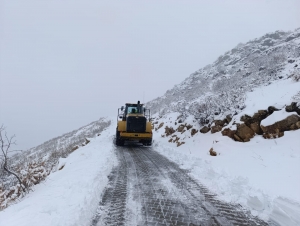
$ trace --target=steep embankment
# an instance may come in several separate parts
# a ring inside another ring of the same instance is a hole
[[[238,113],[245,107],[245,94],[257,87],[267,85],[276,80],[286,79],[294,74],[300,74],[300,30],[299,28],[292,32],[287,32],[277,31],[243,44],[238,45],[218,58],[214,63],[209,65],[194,72],[181,83],[169,90],[161,97],[159,97],[147,103],[147,106],[151,109],[153,113],[159,112],[163,114],[167,112],[180,112],[182,115],[187,113],[195,116],[203,123],[213,120],[216,115],[224,115]]]
[[[176,112],[163,115],[155,114],[154,125],[155,149],[190,171],[191,175],[204,184],[221,199],[232,203],[239,204],[266,221],[270,220],[280,225],[291,225],[295,226],[300,224],[300,183],[298,179],[300,175],[300,129],[283,132],[285,136],[275,139],[266,139],[261,135],[256,135],[247,142],[237,142],[219,132],[211,133],[211,131],[204,133],[199,132],[202,127],[192,115],[183,120],[180,113]],[[246,114],[252,115],[260,109],[265,109],[269,106],[282,106],[283,110],[274,112],[269,119],[269,124],[295,113],[285,113],[284,103],[289,103],[294,100],[295,94],[300,90],[300,84],[289,79],[274,82],[270,85],[257,88],[246,94],[245,109],[233,117],[230,123],[222,129],[235,127],[232,122],[240,122],[240,117]],[[216,156],[209,155],[211,147],[216,152]]]
[[[269,220],[279,225],[300,225],[300,198],[299,194],[300,186],[299,178],[300,166],[300,112],[300,29],[293,32],[275,32],[236,47],[219,58],[216,62],[194,73],[181,83],[162,96],[146,104],[154,110],[153,120],[155,133],[155,146],[160,152],[189,170],[193,176],[203,183],[221,199],[239,204],[265,220]]]
[[[38,184],[46,178],[52,172],[56,172],[60,157],[61,158],[66,158],[71,153],[77,150],[79,147],[84,146],[90,142],[90,139],[96,136],[100,136],[102,131],[110,125],[110,120],[106,118],[100,118],[100,119],[78,129],[47,141],[42,144],[21,153],[16,154],[9,159],[8,166],[14,172],[16,172],[22,182],[23,186],[26,187],[26,192],[24,192],[15,176],[8,174],[1,168],[0,171],[0,210],[5,208],[30,192],[32,186]]]
[[[0,212],[1,225],[11,226],[18,225],[30,226],[37,225],[51,226],[56,225],[89,225],[95,213],[103,191],[108,182],[107,176],[111,171],[113,167],[117,162],[114,152],[114,147],[113,142],[115,130],[115,126],[110,126],[102,131],[101,135],[90,139],[89,144],[80,147],[66,158],[60,158],[58,166],[53,171],[42,183],[34,186],[32,191],[24,198]]]

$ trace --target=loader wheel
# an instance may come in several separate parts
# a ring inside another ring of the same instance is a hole
[[[151,140],[147,142],[144,142],[143,145],[145,146],[151,146],[152,144],[152,140]]]
[[[123,146],[124,145],[124,141],[120,139],[120,133],[117,129],[116,132],[116,145],[119,146]]]

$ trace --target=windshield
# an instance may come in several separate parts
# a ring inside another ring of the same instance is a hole
[[[127,109],[127,114],[133,114],[140,113],[138,114],[142,113],[142,106],[138,107],[136,106],[129,106]]]

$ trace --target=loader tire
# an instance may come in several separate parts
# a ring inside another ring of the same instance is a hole
[[[123,146],[124,145],[124,141],[120,138],[120,133],[117,128],[116,133],[116,145],[119,146]]]

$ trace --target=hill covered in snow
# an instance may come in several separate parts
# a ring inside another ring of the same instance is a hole
[[[218,58],[214,63],[196,71],[181,83],[163,95],[147,103],[147,107],[151,108],[154,113],[153,117],[155,148],[190,172],[196,178],[207,187],[225,201],[241,205],[259,217],[276,225],[286,225],[295,226],[300,224],[300,120],[300,28],[292,32],[284,32],[278,31],[239,45]]]
[[[54,138],[45,142],[42,144],[25,151],[16,154],[9,158],[8,165],[10,169],[18,174],[22,182],[27,187],[27,193],[31,188],[31,187],[39,183],[46,178],[49,174],[58,170],[59,168],[59,160],[66,157],[80,147],[84,146],[90,142],[90,139],[96,136],[100,136],[102,131],[110,125],[111,121],[106,118],[100,118],[100,119],[78,129]],[[17,179],[14,175],[7,173],[1,166],[0,171],[0,210],[5,208],[16,201],[21,197],[26,196],[25,192],[23,192]]]
[[[245,44],[240,43],[234,48],[219,57],[215,62],[200,69],[194,72],[181,83],[169,90],[162,96],[155,99],[147,103],[147,107],[151,109],[153,113],[159,112],[161,114],[168,112],[180,112],[184,114],[190,114],[198,118],[202,124],[206,124],[219,117],[238,113],[245,108],[245,94],[257,87],[269,85],[274,81],[288,78],[296,74],[299,78],[300,70],[300,27],[292,32],[275,31],[277,32],[267,34],[259,38],[250,41]],[[299,95],[294,97],[299,101]]]

